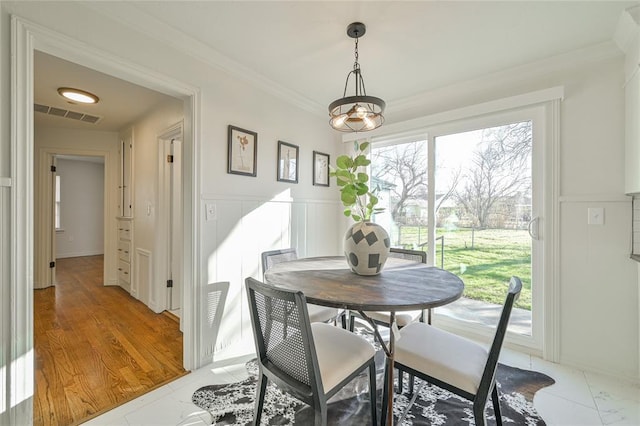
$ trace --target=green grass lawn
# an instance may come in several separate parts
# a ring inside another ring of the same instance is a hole
[[[516,307],[531,310],[531,240],[526,230],[504,230],[498,229],[476,230],[472,238],[472,231],[468,229],[449,230],[439,229],[435,232],[437,237],[444,236],[444,268],[458,275],[464,280],[465,286],[464,296],[470,298],[503,305],[510,277],[516,275],[523,281],[523,288],[520,297],[516,303]],[[426,227],[402,226],[399,243],[408,247],[426,242],[427,238]],[[442,240],[437,240],[436,251],[436,265],[440,266],[440,252]]]

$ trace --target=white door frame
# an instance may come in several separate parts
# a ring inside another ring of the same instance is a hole
[[[199,187],[200,130],[199,126],[200,106],[200,94],[197,88],[103,51],[14,15],[11,20],[11,190],[10,249],[12,254],[10,264],[10,291],[9,359],[7,363],[9,367],[11,403],[9,417],[14,424],[29,424],[33,411],[32,402],[34,373],[33,334],[33,252],[34,241],[33,226],[33,194],[34,141],[33,136],[34,50],[38,50],[94,69],[125,80],[184,100],[184,115],[185,119],[183,192],[184,204],[184,245],[185,267],[183,272],[184,292],[184,368],[190,370],[199,367],[200,344],[196,337],[199,324],[200,293],[197,289],[199,281],[199,225],[198,215],[200,210]]]
[[[544,253],[550,249],[552,241],[545,240],[547,235],[540,227],[540,222],[551,215],[546,210],[546,200],[550,195],[544,191],[545,168],[551,160],[545,159],[545,147],[552,145],[545,131],[548,118],[546,114],[547,104],[535,105],[509,109],[476,117],[465,118],[429,128],[429,148],[431,153],[436,153],[435,141],[436,137],[523,121],[532,120],[533,129],[532,158],[532,216],[535,220],[537,238],[531,238],[532,286],[532,322],[531,335],[527,336],[508,332],[505,341],[513,347],[542,356],[550,342],[544,342],[546,315],[554,316],[545,306],[544,290],[545,284],[545,274],[549,267],[546,263],[548,260]],[[462,335],[492,337],[493,330],[483,325],[462,322],[454,319],[442,318],[439,323],[444,328],[449,328]],[[435,215],[429,215],[429,256],[432,262],[435,257]],[[430,183],[434,182],[436,165],[434,155],[430,157]],[[430,212],[435,208],[435,195],[430,193]]]
[[[103,246],[104,254],[103,281],[104,285],[117,285],[117,279],[109,277],[109,271],[116,267],[116,248],[115,227],[109,225],[114,223],[114,216],[110,206],[116,201],[112,199],[112,189],[116,178],[111,171],[113,159],[108,151],[87,150],[63,148],[44,147],[37,150],[35,154],[39,172],[34,173],[34,179],[38,178],[39,182],[34,182],[35,200],[40,199],[41,207],[48,206],[53,203],[53,197],[50,172],[43,173],[52,163],[53,158],[57,155],[71,155],[101,157],[104,159],[104,210],[103,233],[104,239]],[[34,245],[34,251],[38,249],[40,264],[33,267],[35,276],[34,283],[34,288],[44,288],[55,284],[55,269],[47,266],[49,260],[55,261],[55,238],[56,232],[51,210],[42,208],[38,211],[34,210],[34,220],[39,223],[39,228],[34,228],[35,240],[43,243]],[[40,282],[37,277],[43,277]]]
[[[542,257],[543,271],[539,271],[542,282],[542,294],[538,294],[538,300],[543,303],[542,323],[539,327],[538,337],[542,342],[542,357],[553,362],[559,362],[560,310],[559,304],[560,296],[558,258],[560,244],[559,239],[559,211],[560,177],[559,168],[560,148],[560,103],[564,96],[564,87],[558,86],[443,112],[385,126],[372,132],[368,140],[382,140],[390,138],[394,140],[403,140],[419,135],[427,134],[431,140],[451,128],[453,122],[460,121],[470,122],[476,118],[508,111],[516,111],[523,108],[540,108],[545,122],[542,151],[535,154],[543,157],[544,167],[538,185],[545,190],[541,205],[539,231],[543,239]],[[342,142],[351,142],[362,137],[357,134],[345,134],[342,138]],[[515,346],[527,352],[531,345],[527,342],[516,342]],[[434,247],[434,237],[430,236],[429,246]],[[467,328],[456,330],[464,335]],[[429,164],[430,170],[435,170],[435,164]],[[461,129],[457,126],[452,129],[457,132]]]
[[[159,278],[155,284],[163,287],[158,292],[158,305],[160,309],[171,309],[169,295],[171,290],[164,286],[168,278],[172,278],[174,282],[174,290],[180,291],[183,283],[181,279],[184,262],[181,249],[183,237],[181,229],[177,229],[182,222],[182,211],[179,207],[183,204],[174,202],[181,197],[181,187],[182,175],[181,171],[182,159],[183,123],[182,121],[164,130],[158,137],[158,209],[155,233],[156,237],[156,257],[155,276]],[[179,142],[179,151],[174,154],[174,162],[170,171],[167,165],[167,156],[170,152],[170,145],[174,140]],[[179,186],[176,188],[169,187],[174,184]],[[168,277],[171,270],[173,277]],[[167,214],[172,211],[172,215]],[[182,318],[180,322],[182,328]]]

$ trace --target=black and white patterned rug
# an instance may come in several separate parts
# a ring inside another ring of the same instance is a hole
[[[205,386],[197,390],[192,397],[193,403],[211,414],[213,425],[250,425],[253,414],[258,367],[254,360],[246,364],[249,377],[243,381],[229,384]],[[546,425],[534,408],[532,401],[537,390],[555,383],[553,379],[539,372],[530,371],[499,364],[496,378],[499,386],[503,424],[527,425]],[[402,426],[419,425],[474,425],[472,406],[470,402],[447,391],[416,379],[417,398],[403,421]],[[328,425],[366,425],[371,423],[368,390],[368,377],[365,371],[331,399],[328,408]],[[267,391],[262,418],[262,425],[313,424],[313,412],[309,407],[270,384]],[[397,420],[410,400],[406,384],[402,395],[395,395],[394,412]],[[381,401],[383,355],[379,351],[377,355],[378,375],[378,406]],[[488,424],[495,424],[492,404],[488,403],[487,412]]]

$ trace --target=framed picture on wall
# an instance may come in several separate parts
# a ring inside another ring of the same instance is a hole
[[[313,151],[313,185],[320,186],[329,186],[329,170],[330,158],[329,154],[322,153],[317,151]]]
[[[257,133],[229,125],[228,128],[228,173],[250,176],[257,176]]]
[[[282,141],[278,141],[277,179],[279,181],[294,183],[298,183],[298,169],[299,147],[295,145]]]

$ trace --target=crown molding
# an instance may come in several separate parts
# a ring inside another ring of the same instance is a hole
[[[622,53],[613,41],[609,41],[581,49],[543,59],[538,61],[503,70],[478,78],[465,81],[425,92],[406,98],[389,101],[387,105],[387,110],[397,114],[413,110],[431,102],[435,99],[444,99],[468,93],[474,93],[496,85],[504,85],[511,81],[520,81],[533,79],[552,73],[573,69],[620,56]]]
[[[166,45],[170,46],[229,75],[236,77],[296,107],[316,115],[326,116],[326,107],[288,88],[233,60],[207,45],[155,18],[136,7],[133,3],[119,2],[117,7],[113,7],[113,2],[80,2],[86,7]],[[497,72],[478,78],[427,91],[405,98],[388,101],[386,110],[399,115],[425,105],[436,99],[472,92],[476,92],[491,85],[502,84],[506,81],[520,81],[601,61],[621,54],[621,49],[612,40],[585,48]],[[626,12],[630,15],[629,19],[633,20],[632,11],[630,7]],[[636,14],[640,17],[640,8]]]
[[[638,35],[639,31],[638,21],[640,9],[640,4],[629,8],[622,12],[619,18],[613,38],[617,46],[624,52],[628,54],[634,40]]]
[[[83,6],[124,25],[133,30],[182,52],[206,64],[227,74],[240,79],[294,106],[314,114],[326,115],[326,108],[295,91],[283,86],[253,70],[235,61],[202,42],[153,17],[136,7],[133,3],[123,2],[118,2],[118,7],[114,7],[114,2],[80,2]]]

